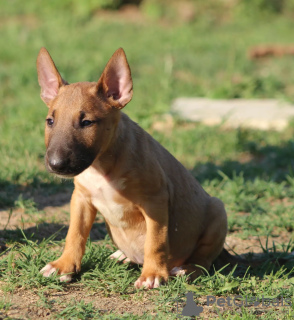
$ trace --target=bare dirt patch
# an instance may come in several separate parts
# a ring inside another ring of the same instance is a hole
[[[122,299],[119,294],[112,294],[111,297],[106,297],[89,290],[85,290],[78,284],[68,285],[63,292],[51,290],[42,293],[43,296],[41,300],[37,290],[32,290],[29,294],[27,290],[19,289],[9,296],[5,296],[7,301],[11,302],[12,306],[6,313],[0,313],[0,318],[4,316],[13,318],[14,319],[53,319],[55,314],[62,312],[66,307],[80,303],[82,300],[86,304],[91,303],[93,307],[101,313],[101,315],[109,312],[121,315],[125,313],[129,313],[137,315],[141,315],[147,312],[150,314],[156,314],[153,311],[155,307],[148,298],[149,292],[143,292],[140,299],[136,298],[131,293],[128,300]]]

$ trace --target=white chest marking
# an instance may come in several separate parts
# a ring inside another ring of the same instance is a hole
[[[122,220],[124,213],[124,205],[115,202],[114,199],[117,194],[118,197],[118,191],[124,189],[125,185],[126,179],[124,178],[117,180],[109,181],[102,175],[93,168],[90,167],[76,177],[77,181],[91,193],[91,199],[92,203],[95,207],[110,223],[112,225],[116,227],[126,227],[126,222]]]

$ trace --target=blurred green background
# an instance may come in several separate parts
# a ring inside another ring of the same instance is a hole
[[[125,49],[131,67],[134,84],[134,97],[124,111],[147,130],[199,177],[201,181],[219,176],[216,172],[220,169],[230,176],[234,170],[238,173],[245,171],[245,176],[252,177],[258,172],[270,179],[280,181],[288,171],[292,153],[285,159],[285,150],[292,150],[293,146],[289,141],[293,132],[291,128],[283,133],[246,131],[225,131],[218,128],[207,128],[198,124],[192,125],[178,121],[172,131],[161,132],[153,129],[153,123],[169,110],[172,100],[180,96],[199,96],[217,98],[275,98],[294,102],[294,55],[268,57],[263,59],[250,59],[251,47],[269,44],[274,45],[293,45],[294,15],[294,0],[208,0],[180,1],[146,0],[138,1],[108,0],[63,0],[41,1],[0,0],[0,153],[0,207],[14,206],[20,194],[29,197],[36,192],[52,192],[68,186],[47,173],[43,161],[44,152],[43,131],[47,109],[39,96],[40,91],[37,80],[35,61],[40,47],[45,46],[52,56],[63,77],[69,82],[86,81],[97,81],[108,59],[119,46]],[[271,151],[277,153],[278,165],[267,158],[268,170],[264,172],[263,162],[256,170],[257,162],[250,162],[250,166],[244,168],[244,153],[253,155],[262,153],[268,145],[283,145],[287,147]]]

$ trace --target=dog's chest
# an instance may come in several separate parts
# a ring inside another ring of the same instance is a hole
[[[109,180],[102,175],[93,168],[90,167],[83,172],[78,176],[76,178],[79,184],[80,184],[87,189],[91,196],[91,202],[95,207],[104,217],[110,224],[116,227],[127,227],[125,218],[124,220],[124,216],[126,209],[126,203],[118,201],[122,196],[118,193],[125,188],[125,179],[123,178],[115,180]]]

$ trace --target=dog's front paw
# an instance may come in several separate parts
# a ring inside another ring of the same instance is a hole
[[[52,267],[54,266],[50,263],[43,268],[39,271],[43,274],[44,277],[49,277],[53,274],[57,272],[57,274],[59,270],[54,267]],[[70,274],[65,274],[61,272],[60,275],[61,273],[60,281],[63,282],[70,282],[72,278],[72,275]]]
[[[48,264],[43,268],[39,271],[46,277],[50,277],[52,274],[56,273],[60,275],[60,281],[63,282],[70,282],[72,278],[72,274],[76,272],[80,269],[75,266],[75,264],[68,261],[64,261],[61,258],[57,260]]]
[[[40,273],[42,273],[44,277],[49,277],[57,271],[58,270],[51,265],[53,264],[48,263],[50,264],[48,264],[43,268],[40,270]]]
[[[144,276],[143,273],[136,281],[134,284],[135,287],[139,289],[140,288],[148,288],[146,289],[158,288],[161,284],[166,282],[168,280],[168,276],[164,274],[160,275],[161,274],[149,274],[148,276]]]

